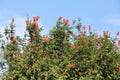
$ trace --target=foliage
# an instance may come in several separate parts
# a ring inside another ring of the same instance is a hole
[[[115,38],[110,37],[109,32],[104,30],[103,35],[98,35],[98,34],[91,31],[91,27],[82,26],[82,25],[79,18],[78,21],[74,20],[73,20],[71,26],[68,19],[64,19],[60,16],[52,30],[50,30],[50,34],[48,35],[41,35],[42,28],[39,28],[38,21],[40,17],[39,16],[35,16],[32,21],[28,19],[26,21],[26,29],[27,33],[25,34],[23,39],[18,36],[15,36],[15,32],[14,27],[15,27],[14,22],[14,17],[12,20],[10,27],[6,27],[5,32],[7,43],[3,45],[2,49],[4,53],[4,57],[7,61],[8,67],[8,71],[5,73],[7,73],[3,79],[4,80],[119,80],[120,78],[120,50],[119,45],[120,47],[120,40],[116,37],[120,35],[119,31],[115,37]],[[78,31],[78,34],[74,34],[74,31]],[[117,45],[117,39],[118,43]]]

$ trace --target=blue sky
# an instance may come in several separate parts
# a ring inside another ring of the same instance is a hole
[[[43,34],[48,34],[48,32],[55,24],[59,16],[64,16],[62,17],[67,18],[70,20],[76,19],[80,17],[82,20],[81,19],[82,24],[87,26],[90,25],[92,26],[92,29],[101,34],[103,30],[109,30],[112,35],[116,34],[116,32],[120,31],[120,0],[0,0],[0,32],[2,32],[6,25],[9,25],[12,17],[15,17],[16,33],[21,36],[24,33],[25,29],[25,22],[24,22],[28,14],[31,19],[32,19],[33,16],[39,15],[41,18],[39,22],[42,27],[43,24],[44,28]]]

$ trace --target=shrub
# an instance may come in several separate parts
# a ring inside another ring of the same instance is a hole
[[[104,30],[103,35],[99,35],[93,32],[92,31],[90,26],[82,26],[82,25],[79,18],[78,21],[74,20],[73,21],[71,25],[70,24],[68,19],[63,19],[61,16],[57,21],[56,26],[51,30],[50,31],[49,35],[41,35],[42,28],[40,26],[40,29],[37,21],[38,21],[40,17],[39,16],[35,16],[32,20],[27,19],[26,22],[26,29],[27,33],[25,35],[23,39],[18,36],[15,36],[15,32],[14,27],[15,27],[14,22],[14,18],[13,18],[9,29],[8,26],[5,30],[5,33],[7,41],[7,44],[3,46],[4,57],[7,61],[8,66],[8,70],[5,78],[2,79],[5,80],[80,80],[119,80],[120,78],[120,51],[119,47],[120,45],[120,41],[117,38],[118,34],[119,36],[119,31],[117,34],[115,38],[110,37],[109,32]],[[78,31],[78,34],[74,34],[75,31]],[[118,44],[117,45],[117,40],[118,40]]]

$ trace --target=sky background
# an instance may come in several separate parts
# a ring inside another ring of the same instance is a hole
[[[24,34],[25,28],[25,20],[28,15],[31,20],[33,16],[40,16],[39,24],[42,26],[43,26],[44,30],[42,33],[47,35],[49,30],[55,25],[57,20],[59,16],[61,16],[70,20],[71,21],[75,19],[81,18],[82,25],[87,25],[85,26],[91,25],[93,30],[94,30],[100,34],[102,34],[103,29],[104,30],[108,30],[112,35],[116,34],[116,32],[120,31],[120,0],[0,0],[0,32],[4,32],[3,31],[6,25],[10,26],[9,25],[13,16],[15,19],[16,30],[16,34],[21,36]]]

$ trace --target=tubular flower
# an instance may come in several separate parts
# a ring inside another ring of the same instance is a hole
[[[51,56],[54,57],[58,57],[58,54],[56,53],[52,53]]]
[[[34,47],[34,48],[37,52],[39,49],[39,47]]]
[[[80,48],[80,46],[75,46],[75,48],[79,50]]]
[[[58,21],[60,21],[61,23],[62,19],[62,17],[61,15],[58,19]]]
[[[75,40],[78,40],[78,34],[75,38]]]
[[[118,45],[120,46],[120,38],[118,41]]]
[[[25,50],[23,50],[23,54],[25,54],[26,56],[27,52],[26,50]]]
[[[11,23],[12,25],[14,22],[14,18],[13,16]]]
[[[118,35],[119,37],[120,33],[120,32],[117,32],[117,33],[114,38],[116,41],[117,37]]]
[[[82,76],[83,76],[83,72],[79,72],[79,75]]]
[[[76,20],[73,20],[72,23],[75,24],[76,22]]]
[[[91,26],[89,24],[88,29],[90,33],[91,31]]]
[[[83,43],[84,45],[88,45],[88,41],[86,40],[84,40]]]
[[[64,19],[63,21],[64,25],[68,25],[69,21],[68,19]]]
[[[29,66],[28,66],[23,67],[27,70],[31,67]]]
[[[103,35],[105,39],[106,38],[108,34],[108,31],[103,31]]]
[[[40,29],[39,28],[39,24],[36,22],[34,22],[36,30]]]
[[[16,54],[15,58],[18,59],[20,58],[20,55],[18,54]]]
[[[33,42],[29,41],[28,40],[27,45],[31,45],[32,43]]]
[[[98,35],[96,33],[93,38],[95,39],[93,40],[97,40],[98,39]]]
[[[118,69],[118,72],[120,72],[120,66]]]
[[[28,24],[30,22],[27,18],[27,20],[25,20],[25,23]]]
[[[45,51],[43,51],[43,52],[45,56],[47,52]]]
[[[40,18],[40,16],[36,16],[34,17],[33,18],[34,23],[35,22],[39,20]]]
[[[44,39],[44,40],[47,44],[50,40],[48,36],[45,36]]]
[[[82,32],[80,35],[81,38],[84,38],[84,34]]]
[[[90,75],[91,74],[93,70],[92,69],[88,69],[88,74]]]
[[[82,26],[82,29],[85,30],[86,28],[86,26]]]
[[[70,69],[75,67],[75,65],[73,64],[68,64],[67,67],[70,68]]]
[[[11,42],[12,41],[15,41],[17,39],[14,37],[10,37]]]
[[[120,35],[120,32],[117,32],[117,36]]]
[[[75,45],[73,44],[70,46],[73,50],[75,47]]]

